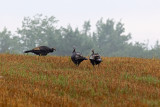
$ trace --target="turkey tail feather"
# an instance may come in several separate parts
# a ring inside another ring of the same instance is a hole
[[[28,53],[33,51],[31,50],[27,50],[29,51],[24,51],[24,53]]]

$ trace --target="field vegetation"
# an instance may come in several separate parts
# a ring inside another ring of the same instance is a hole
[[[93,67],[89,61],[89,60],[82,62],[79,67],[75,66],[71,61],[70,57],[66,56],[45,56],[45,57],[29,55],[3,54],[0,54],[0,107],[13,106],[21,106],[25,107],[32,106],[32,107],[39,106],[43,107],[48,106],[74,107],[83,106],[94,107],[101,106],[99,107],[124,106],[160,106],[160,60],[158,59],[127,58],[125,57],[102,57],[103,61],[99,67],[97,66]]]

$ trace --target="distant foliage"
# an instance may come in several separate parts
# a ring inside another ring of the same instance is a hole
[[[0,47],[1,45],[0,50],[1,54],[3,52],[5,52],[9,51],[9,47],[11,44],[11,40],[10,35],[11,37],[11,33],[12,32],[8,31],[5,27],[1,33],[0,31]]]
[[[3,52],[8,53],[10,52],[11,53],[15,52],[13,53],[19,53],[20,49],[20,42],[19,44],[20,40],[19,37],[16,36],[11,33],[11,31],[8,31],[7,28],[5,28],[1,31],[0,32],[0,53],[5,53]]]
[[[43,46],[43,45],[51,47],[56,47],[57,51],[53,54],[56,55],[61,55],[66,56],[71,55],[73,47],[75,47],[85,55],[89,56],[91,54],[91,50],[94,49],[100,54],[103,56],[107,56],[110,57],[114,56],[131,57],[137,57],[150,58],[154,57],[159,58],[160,56],[160,45],[158,41],[154,44],[156,45],[149,49],[148,48],[147,44],[138,42],[134,43],[129,42],[131,39],[131,33],[126,34],[125,30],[124,25],[121,21],[117,22],[116,22],[112,19],[103,20],[102,18],[96,22],[96,31],[91,32],[91,26],[90,21],[85,21],[83,25],[81,30],[78,28],[73,29],[71,25],[69,25],[66,27],[57,27],[58,20],[53,16],[47,17],[49,16],[43,16],[42,14],[38,14],[32,17],[24,17],[21,27],[17,29],[17,35],[13,34],[5,28],[1,31],[0,32],[0,52],[3,53],[9,52],[12,53],[22,53],[26,50],[31,49],[38,46]]]
[[[34,18],[25,17],[22,23],[22,28],[18,28],[18,31],[17,31],[20,36],[20,37],[22,44],[23,49],[25,50],[36,47],[37,46],[42,45],[46,45],[51,47],[55,46],[58,42],[58,35],[59,37],[58,32],[59,34],[58,29],[56,29],[55,25],[57,22],[57,21],[54,16],[48,17],[47,16],[43,17],[42,15],[38,14],[33,17]]]
[[[112,20],[109,19],[105,22],[104,23],[102,19],[98,21],[96,27],[97,25],[97,32],[95,34],[97,37],[97,39],[99,50],[100,48],[102,52],[103,50],[103,55],[106,56],[111,56],[116,53],[122,50],[124,50],[125,46],[129,43],[126,42],[131,39],[131,35],[129,34],[125,35],[124,33],[125,30],[123,26],[125,26],[120,22],[117,23],[117,24]]]

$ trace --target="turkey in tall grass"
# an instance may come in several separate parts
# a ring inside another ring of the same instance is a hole
[[[30,52],[40,56],[45,56],[49,53],[56,51],[56,49],[54,48],[50,48],[46,46],[40,46],[35,48],[34,48],[30,50],[25,51],[24,53],[29,53]]]
[[[83,56],[82,55],[80,52],[76,52],[74,47],[73,50],[72,54],[71,59],[75,65],[76,64],[78,67],[79,65],[83,60],[87,60],[88,59]]]
[[[94,66],[95,65],[99,65],[102,61],[102,60],[99,54],[98,53],[94,53],[94,50],[92,50],[92,54],[91,54],[89,59],[90,59],[91,64]]]

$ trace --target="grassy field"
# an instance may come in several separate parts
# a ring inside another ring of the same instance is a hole
[[[54,106],[59,107],[75,107],[79,106],[90,107],[97,107],[125,106],[132,107],[137,106],[141,106],[145,107],[150,106],[160,106],[160,60],[156,59],[125,58],[115,57],[102,57],[103,61],[100,66],[93,67],[88,60],[81,63],[79,67],[75,66],[71,61],[70,57],[48,56],[43,57],[27,55],[0,54],[0,107],[13,106],[33,107],[37,106],[46,107],[46,106],[50,107]]]

